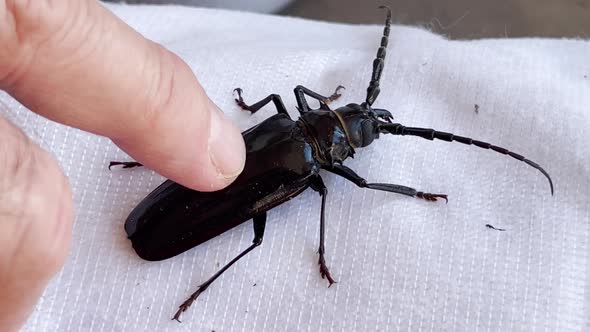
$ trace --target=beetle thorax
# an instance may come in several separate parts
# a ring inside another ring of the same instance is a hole
[[[368,146],[374,139],[378,138],[379,133],[377,117],[369,110],[365,104],[360,105],[356,104],[349,104],[332,111],[337,117],[341,126],[346,134],[348,141],[353,148]]]
[[[313,110],[302,114],[300,120],[304,124],[307,134],[314,149],[316,158],[321,164],[332,165],[335,163],[341,163],[347,158],[353,155],[354,149],[350,143],[347,134],[338,117],[332,110]]]

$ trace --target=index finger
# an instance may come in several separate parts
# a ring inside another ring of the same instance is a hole
[[[193,189],[204,190],[217,190],[231,183],[243,168],[245,157],[243,140],[237,128],[230,122],[207,96],[189,67],[178,57],[157,44],[146,39],[117,18],[96,1],[90,0],[35,1],[1,0],[0,5],[0,16],[9,18],[0,22],[0,87],[33,111],[55,121],[108,137],[134,158],[163,175]]]

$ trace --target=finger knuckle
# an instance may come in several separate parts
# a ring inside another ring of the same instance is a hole
[[[0,132],[3,138],[4,144],[0,145],[0,173],[4,175],[0,179],[0,194],[10,191],[12,187],[18,183],[20,179],[29,179],[32,171],[32,144],[28,138],[19,130],[15,128],[5,120],[0,117]]]
[[[162,123],[164,116],[170,116],[170,112],[174,109],[176,101],[176,74],[180,60],[173,54],[169,52],[159,45],[153,44],[152,46],[155,51],[150,53],[154,55],[151,61],[145,64],[143,76],[145,77],[148,83],[146,88],[143,93],[139,95],[136,110],[141,116],[145,125],[149,128],[159,127]]]
[[[5,0],[6,6],[0,6],[0,46],[0,62],[2,66],[0,70],[0,87],[7,89],[18,84],[37,63],[47,57],[47,45],[52,45],[60,42],[73,31],[77,31],[71,26],[80,20],[76,20],[83,12],[80,3],[84,2],[45,0]],[[77,15],[73,15],[72,11],[78,11]]]
[[[62,265],[69,249],[69,235],[72,218],[71,193],[67,181],[53,158],[46,152],[35,145],[20,131],[0,119],[0,135],[4,142],[0,156],[0,216],[3,220],[1,227],[3,231],[0,237],[3,241],[4,251],[0,256],[7,257],[11,261],[26,262],[42,273],[53,273]]]

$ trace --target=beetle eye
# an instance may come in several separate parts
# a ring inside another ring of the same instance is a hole
[[[376,126],[377,122],[367,119],[362,122],[362,145],[363,147],[368,145],[375,139],[378,134],[378,131]]]

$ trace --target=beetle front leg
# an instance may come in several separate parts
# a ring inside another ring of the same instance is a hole
[[[324,103],[328,104],[336,100],[341,97],[342,93],[341,95],[340,90],[345,89],[345,87],[341,85],[340,85],[338,86],[337,86],[333,94],[328,97],[324,100]]]
[[[325,253],[324,243],[325,241],[325,205],[327,193],[327,189],[325,186],[321,177],[317,176],[312,180],[311,185],[312,189],[318,191],[321,197],[322,201],[321,205],[320,228],[320,243],[318,252],[319,256],[318,264],[320,265],[320,272],[322,279],[326,278],[329,283],[329,287],[336,282],[332,277],[326,264],[324,255]]]
[[[247,105],[244,101],[242,95],[243,90],[241,88],[237,88],[233,91],[237,92],[238,96],[235,100],[238,105],[244,110],[249,111],[253,114],[272,101],[274,104],[279,114],[280,113],[289,116],[288,112],[280,96],[276,94],[272,94],[268,96],[260,101],[256,103],[251,105]]]
[[[178,310],[172,319],[180,322],[179,318],[182,312],[186,311],[202,292],[203,292],[222,274],[235,263],[255,248],[261,245],[263,238],[266,221],[266,213],[264,213],[253,217],[254,232],[255,236],[252,245],[245,250],[233,259],[209,279],[199,286],[197,290],[184,302],[180,305]]]
[[[306,112],[310,110],[309,106],[305,97],[307,95],[319,101],[320,101],[320,107],[327,110],[327,104],[337,99],[342,95],[338,92],[345,87],[339,85],[331,96],[326,97],[315,92],[303,86],[299,85],[294,89],[294,91],[300,112],[302,113]]]
[[[336,164],[331,167],[326,167],[325,169],[333,173],[343,177],[360,187],[401,194],[431,201],[437,201],[437,198],[441,198],[448,202],[448,198],[446,194],[435,194],[422,192],[410,187],[392,184],[376,183],[369,183],[357,174],[351,169],[343,165]]]

